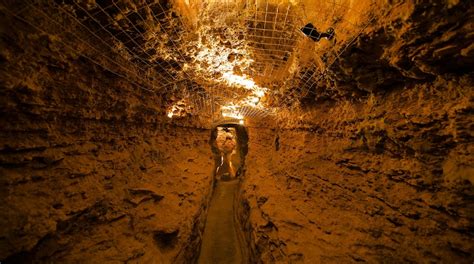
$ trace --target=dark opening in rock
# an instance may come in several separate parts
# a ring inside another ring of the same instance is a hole
[[[163,231],[159,231],[155,232],[153,237],[157,244],[160,249],[165,250],[172,249],[176,244],[178,240],[179,229],[174,231],[169,232]]]

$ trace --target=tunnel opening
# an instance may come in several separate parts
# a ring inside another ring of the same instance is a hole
[[[245,127],[237,123],[226,123],[216,125],[211,131],[211,136],[210,143],[214,157],[215,162],[213,192],[207,213],[201,247],[199,254],[198,263],[248,263],[248,248],[242,226],[240,212],[240,186],[245,173],[245,159],[248,149],[247,145],[248,141],[248,135]]]
[[[239,178],[243,176],[245,168],[245,157],[248,151],[248,136],[246,128],[242,125],[234,123],[224,123],[215,126],[211,133],[210,143],[215,163],[214,178],[217,180],[227,180]]]

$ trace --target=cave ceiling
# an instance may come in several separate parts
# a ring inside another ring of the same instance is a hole
[[[140,88],[163,95],[168,117],[198,116],[213,119],[221,115],[242,118],[263,118],[283,113],[300,106],[303,98],[322,96],[334,96],[338,94],[329,88],[317,91],[314,87],[319,83],[330,81],[333,74],[331,68],[349,46],[359,37],[361,33],[374,19],[373,10],[377,7],[373,1],[332,0],[272,0],[232,1],[220,0],[130,1],[126,0],[114,1],[28,1],[11,12],[21,13],[31,9],[42,16],[42,22],[34,21],[26,16],[22,18],[42,30],[42,23],[55,23],[58,32],[45,32],[53,36],[61,35],[65,46],[80,45],[85,52],[80,55]],[[334,37],[314,40],[302,33],[301,29],[310,22],[320,33],[333,29]]]

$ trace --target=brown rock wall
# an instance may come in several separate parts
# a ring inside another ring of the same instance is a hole
[[[158,128],[150,124],[140,127],[129,124],[117,124],[111,126],[83,121],[88,132],[83,135],[68,132],[62,124],[47,124],[54,132],[45,133],[43,142],[25,142],[25,137],[21,135],[10,139],[8,147],[2,149],[1,161],[2,185],[2,258],[14,254],[21,260],[28,259],[67,262],[80,262],[87,259],[93,262],[108,261],[124,261],[132,259],[143,261],[167,262],[176,259],[190,259],[195,253],[200,221],[210,192],[213,163],[207,139],[208,132],[176,127]],[[23,134],[34,134],[36,131],[26,130]],[[20,147],[14,146],[15,141],[22,141]],[[24,143],[31,143],[26,148]]]
[[[204,129],[184,127],[185,121],[180,126],[170,124],[165,114],[164,97],[158,92],[147,91],[129,79],[118,76],[124,69],[107,63],[106,59],[81,42],[75,42],[70,33],[48,34],[59,30],[52,22],[32,13],[40,27],[48,31],[39,30],[5,13],[1,10],[0,92],[0,259],[10,263],[46,262],[69,263],[121,263],[129,261],[152,263],[165,263],[189,261],[196,257],[206,206],[210,192],[214,164],[208,140],[210,132]],[[105,68],[93,63],[91,58],[111,67]],[[74,29],[76,34],[83,34],[79,29]]]
[[[250,143],[243,198],[250,208],[250,227],[255,251],[263,263],[340,263],[364,261],[369,263],[444,262],[469,263],[473,258],[474,241],[473,237],[474,209],[472,201],[474,193],[473,182],[473,104],[472,90],[463,79],[449,82],[439,79],[431,84],[425,84],[394,92],[384,97],[374,97],[363,103],[343,103],[331,106],[321,106],[311,114],[304,128],[275,130],[255,128],[249,130]]]

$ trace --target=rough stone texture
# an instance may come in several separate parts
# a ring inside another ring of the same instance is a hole
[[[301,55],[291,69],[295,76],[294,86],[267,86],[284,90],[268,100],[279,110],[279,120],[244,120],[249,126],[249,149],[238,217],[245,228],[253,263],[436,262],[472,263],[474,259],[473,121],[473,1],[436,1],[342,1],[338,23],[325,16],[325,27],[336,23],[336,46],[328,42],[318,46],[302,37],[294,52]],[[179,263],[195,261],[212,182],[213,160],[208,140],[211,131],[202,129],[204,113],[171,121],[166,116],[167,107],[183,96],[167,90],[147,90],[146,70],[153,69],[156,87],[183,76],[184,63],[192,58],[177,55],[175,44],[194,44],[177,37],[183,32],[174,30],[179,20],[169,1],[160,1],[166,8],[157,22],[148,15],[147,39],[129,40],[121,31],[142,32],[145,27],[135,10],[151,11],[146,2],[123,1],[119,9],[129,10],[124,17],[116,6],[101,14],[90,9],[101,23],[93,22],[80,8],[61,1],[39,2],[26,8],[11,1],[3,1],[0,12],[0,261],[21,263],[36,262],[56,263],[99,262]],[[360,29],[364,29],[354,45],[348,47],[329,70],[325,47],[334,55]],[[130,58],[130,54],[121,56],[109,46],[126,43],[143,58]],[[349,21],[363,22],[362,14],[376,12],[367,27],[349,26]],[[304,0],[305,6],[324,5],[324,12],[331,12],[331,1]],[[308,11],[307,18],[319,18],[321,8]],[[92,37],[89,31],[113,34],[102,38]],[[156,52],[153,56],[141,53],[146,45]],[[191,24],[196,24],[196,10],[189,10]],[[72,8],[73,18],[56,8]],[[282,79],[289,74],[284,67],[278,78]],[[185,1],[176,1],[180,7],[186,9]],[[302,74],[307,87],[298,82]],[[31,22],[14,18],[15,13]],[[306,74],[317,77],[307,81]],[[72,23],[79,18],[83,24]]]
[[[334,106],[320,106],[313,114],[313,122],[304,129],[276,130],[254,128],[249,131],[250,143],[243,199],[249,209],[249,230],[252,234],[254,255],[264,263],[330,263],[367,262],[371,263],[442,262],[468,263],[473,260],[474,244],[473,131],[473,103],[472,86],[466,86],[466,80],[449,81],[438,80],[432,84],[423,84],[357,104],[343,103]]]
[[[416,4],[412,1],[397,1],[393,3],[378,3],[378,10],[374,10],[373,20],[362,33],[354,44],[346,49],[323,77],[315,77],[313,82],[307,82],[303,87],[303,91],[308,88],[309,92],[303,100],[303,104],[311,104],[315,101],[321,102],[329,100],[352,99],[362,97],[371,93],[382,93],[407,86],[407,84],[413,84],[425,82],[432,82],[440,75],[449,74],[459,76],[471,73],[474,66],[474,57],[472,53],[474,37],[472,33],[474,24],[470,18],[474,15],[473,3],[468,1],[424,1]]]
[[[75,51],[62,44],[63,35],[49,35],[32,29],[21,22],[2,13],[1,32],[0,111],[0,260],[10,263],[46,262],[69,263],[123,263],[129,261],[152,263],[185,262],[196,258],[206,206],[212,183],[213,160],[208,142],[210,131],[166,124],[162,100],[159,94],[146,91],[94,64],[84,56],[87,48],[78,43]]]
[[[474,83],[472,75],[473,56],[468,55],[472,41],[472,3],[456,1],[442,3],[430,1],[415,4],[411,1],[403,1],[381,10],[378,18],[363,33],[357,43],[345,52],[334,66],[327,81],[309,83],[309,92],[298,108],[285,114],[288,121],[276,129],[250,128],[250,141],[245,186],[242,192],[244,214],[255,260],[265,263],[328,263],[367,262],[371,263],[440,262],[471,263],[474,259],[474,194],[473,139]]]
[[[1,164],[2,182],[1,258],[12,255],[11,261],[26,261],[39,260],[63,262],[104,261],[121,262],[132,260],[160,263],[193,258],[197,247],[195,242],[203,211],[202,205],[206,204],[210,189],[213,162],[207,141],[202,139],[208,135],[207,131],[197,132],[190,129],[176,128],[160,129],[143,127],[138,128],[126,123],[111,126],[83,121],[84,128],[69,126],[63,129],[47,123],[52,130],[45,129],[44,140],[33,142],[20,135],[10,138],[7,146],[2,148]],[[23,127],[21,134],[31,136],[36,131]]]

